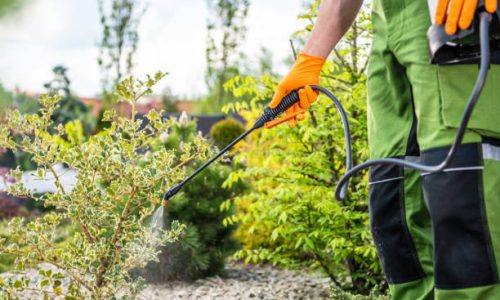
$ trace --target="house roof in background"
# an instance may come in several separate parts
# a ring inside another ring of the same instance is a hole
[[[157,96],[153,96],[149,97],[143,97],[138,100],[137,107],[137,112],[141,114],[145,114],[151,110],[151,109],[155,109],[159,111],[163,108],[161,97]],[[102,108],[103,103],[100,98],[92,97],[81,97],[80,100],[87,106],[91,108],[92,115],[98,116]],[[181,100],[176,103],[178,111],[184,111],[190,114],[192,113],[195,107],[195,102],[191,100]],[[120,102],[118,106],[120,110],[126,113],[130,113],[130,106],[124,102]]]

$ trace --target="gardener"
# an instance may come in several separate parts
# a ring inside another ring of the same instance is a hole
[[[500,299],[499,269],[500,265],[500,124],[499,118],[500,68],[492,64],[487,83],[456,158],[444,172],[433,174],[423,174],[387,164],[370,169],[370,213],[373,238],[394,299]],[[368,67],[368,123],[370,154],[372,158],[394,157],[420,161],[431,166],[443,161],[454,139],[460,119],[478,72],[477,65],[436,66],[429,63],[426,33],[431,24],[427,0],[373,0],[373,23],[374,39]],[[308,86],[319,84],[320,71],[327,57],[353,22],[362,4],[362,0],[322,0],[317,21],[310,37],[289,73],[279,85],[270,106],[274,109],[286,94],[299,88],[300,102],[288,110],[288,114],[307,108],[316,100],[318,94]],[[435,16],[438,24],[445,24],[448,34],[470,27],[478,0],[440,0]],[[485,0],[488,12],[496,12],[497,1]],[[290,125],[295,126],[296,120],[292,118]],[[305,117],[299,113],[297,120]]]

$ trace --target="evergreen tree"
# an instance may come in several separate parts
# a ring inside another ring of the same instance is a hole
[[[106,91],[112,90],[126,75],[130,75],[133,68],[133,58],[136,51],[139,38],[137,28],[143,15],[145,10],[139,6],[138,1],[134,0],[99,0],[99,12],[103,33],[100,45],[100,50],[98,59],[98,63],[101,68],[102,74],[103,89]]]
[[[210,100],[213,108],[214,104],[219,109],[230,101],[230,94],[225,91],[223,86],[226,81],[238,73],[240,62],[244,55],[239,51],[239,47],[245,39],[246,33],[246,27],[244,23],[247,16],[250,3],[249,0],[207,0],[208,6],[211,15],[207,22],[207,46],[206,50],[207,70],[206,82],[211,94]]]
[[[57,108],[51,117],[55,127],[60,124],[64,125],[74,120],[79,120],[84,127],[84,132],[88,135],[93,128],[94,122],[90,114],[88,107],[84,105],[81,101],[72,94],[70,87],[70,81],[67,75],[67,68],[61,65],[53,67],[54,78],[49,82],[44,85],[50,95],[57,95],[61,97],[61,101],[59,103]]]

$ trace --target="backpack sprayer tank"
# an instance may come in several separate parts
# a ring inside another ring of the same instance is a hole
[[[479,15],[484,9],[484,0],[480,0],[472,26],[466,30],[460,30],[454,35],[450,36],[445,31],[445,26],[439,26],[435,24],[435,13],[438,0],[428,0],[429,11],[433,25],[429,29],[427,35],[428,39],[431,63],[440,65],[459,64],[478,64],[480,60],[479,20]],[[490,41],[491,63],[496,64],[500,64],[500,13],[498,10],[491,23],[489,35]]]

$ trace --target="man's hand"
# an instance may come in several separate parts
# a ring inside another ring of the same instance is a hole
[[[294,65],[288,74],[282,80],[278,86],[269,107],[274,108],[279,105],[283,98],[291,92],[298,89],[298,92],[300,100],[298,103],[286,110],[286,114],[289,115],[298,112],[302,109],[308,109],[311,104],[317,99],[318,93],[311,88],[311,85],[319,85],[319,78],[321,69],[325,62],[324,58],[309,55],[301,51]],[[289,119],[289,123],[292,128],[296,126],[296,119],[303,120],[305,115],[299,113],[296,118]]]
[[[437,25],[443,25],[446,20],[445,31],[451,36],[457,32],[457,27],[463,30],[467,29],[471,26],[478,3],[478,0],[439,0],[436,11],[435,19]],[[489,13],[493,13],[497,11],[498,0],[485,0],[485,8]]]

